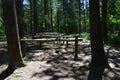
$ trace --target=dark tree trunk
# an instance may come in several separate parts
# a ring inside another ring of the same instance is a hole
[[[13,64],[12,65],[14,64],[23,63],[22,54],[21,50],[20,41],[18,27],[17,17],[16,13],[15,0],[4,0],[2,1],[3,13],[3,17],[5,28],[5,33],[7,37],[8,50],[9,56],[8,55],[9,65]]]
[[[52,0],[50,1],[50,5],[51,9],[50,7],[51,11],[50,9],[51,13],[51,29],[52,27],[51,31],[53,32],[54,31],[53,26],[53,16],[52,12],[53,14],[52,4]]]
[[[19,34],[20,38],[23,38],[24,37],[24,33],[23,22],[23,0],[14,0],[16,1],[16,5],[17,15],[18,24],[19,30]]]
[[[19,32],[20,39],[22,39],[24,36],[24,30],[23,23],[24,25],[23,20],[23,0],[14,0],[16,1],[16,5],[17,17],[18,24]],[[24,58],[25,55],[25,43],[23,42],[21,42],[21,47],[23,55]]]
[[[44,12],[43,8],[44,4],[42,3],[45,1],[41,0],[41,14],[40,19],[41,17],[41,24],[40,22],[41,26],[40,31],[42,32],[46,31],[44,29],[44,19],[43,15],[44,17]]]
[[[102,0],[102,31],[103,37],[107,36],[108,31],[107,28],[106,22],[107,10],[107,0]]]
[[[38,28],[38,20],[37,7],[37,0],[33,0],[33,13],[34,25],[34,36],[37,32]]]
[[[48,12],[47,6],[48,2],[47,4],[48,0],[44,0],[44,19],[45,27],[45,31],[48,31],[47,18],[47,10]]]
[[[33,12],[32,14],[33,10],[33,0],[29,0],[30,4],[30,32],[33,39],[34,34],[33,31],[34,33],[33,28]]]
[[[78,30],[80,34],[82,30],[81,29],[81,0],[78,0],[79,6],[79,27]]]
[[[92,58],[90,66],[90,71],[89,75],[88,80],[102,80],[102,75],[104,71],[104,70],[108,65],[107,57],[106,56],[104,51],[103,44],[101,29],[100,16],[99,0],[90,0],[89,4],[90,2],[90,30],[91,42]]]
[[[88,29],[89,25],[89,21],[88,23],[89,15],[89,6],[88,8],[89,3],[88,0],[84,1],[86,2],[86,32],[89,32],[89,27]]]
[[[56,31],[60,32],[60,28],[59,21],[60,23],[59,19],[59,15],[60,17],[59,12],[59,8],[58,6],[57,15],[57,25],[58,29],[57,27],[58,30]],[[58,0],[58,4],[59,4],[59,0]]]
[[[84,32],[86,32],[86,9],[85,8],[86,4],[86,0],[84,3],[84,0],[81,2],[83,3],[82,7],[83,5],[83,10],[84,20],[83,18],[84,24],[83,22],[84,26],[84,30],[83,28]]]

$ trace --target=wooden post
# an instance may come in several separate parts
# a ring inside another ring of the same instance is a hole
[[[39,46],[41,49],[42,45],[42,42],[39,42]],[[39,36],[40,39],[43,39],[41,38],[43,37]]]
[[[66,48],[68,48],[68,41],[66,41]],[[68,39],[68,37],[65,38]]]
[[[22,56],[23,57],[27,56],[26,55],[26,51],[27,45],[26,47],[27,42],[23,41],[25,42],[20,41],[21,43]],[[23,37],[23,39],[28,39],[25,37]]]
[[[74,59],[75,61],[78,57],[78,37],[76,35],[75,40],[75,54]]]

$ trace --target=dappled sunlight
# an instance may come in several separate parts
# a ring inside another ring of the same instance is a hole
[[[12,79],[13,80],[21,80],[25,79],[30,80],[66,80],[86,80],[89,72],[89,65],[91,58],[91,50],[90,46],[89,41],[85,41],[82,43],[83,42],[79,42],[78,47],[78,58],[75,62],[74,57],[74,44],[73,42],[69,43],[68,48],[66,48],[66,44],[47,43],[43,43],[41,46],[37,43],[34,43],[28,44],[27,49],[26,56],[24,57],[25,63],[28,64],[24,67],[18,69],[9,77],[6,80]],[[120,59],[119,48],[117,47],[112,46],[108,45],[105,45],[105,50],[108,56],[109,63],[113,70],[119,74],[120,70]],[[105,80],[111,80],[109,79],[115,80],[119,80],[117,76],[113,73],[107,70],[105,70],[104,77]],[[27,73],[27,77],[26,75]]]

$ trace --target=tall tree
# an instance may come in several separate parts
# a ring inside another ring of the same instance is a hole
[[[102,80],[102,75],[104,71],[105,68],[108,67],[108,63],[107,58],[104,51],[103,44],[102,35],[101,28],[100,17],[100,13],[99,0],[90,0],[89,4],[90,6],[90,30],[91,44],[92,60],[91,59],[90,70],[88,80]]]
[[[53,32],[54,31],[53,26],[53,11],[52,2],[54,1],[50,0],[50,6],[51,18],[51,29],[52,27],[51,31]]]
[[[44,0],[44,18],[45,30],[48,31],[47,19],[48,9],[48,0]]]
[[[37,7],[37,0],[33,0],[33,13],[34,25],[34,36],[37,32],[38,28],[38,20]]]
[[[5,28],[5,32],[7,37],[5,38],[7,38],[8,52],[9,56],[8,54],[8,65],[7,69],[0,74],[0,79],[3,80],[11,74],[13,73],[16,68],[16,67],[20,67],[24,66],[23,60],[22,58],[21,45],[20,47],[19,35],[18,26],[16,12],[15,5],[16,7],[15,2],[15,0],[2,0],[3,15],[3,19]]]
[[[80,34],[82,30],[81,29],[81,0],[78,0],[79,6],[79,27],[78,30]]]
[[[24,31],[23,22],[24,24],[23,19],[23,13],[24,15],[23,10],[23,0],[14,0],[16,1],[16,5],[17,17],[18,24],[19,30],[19,34],[20,38],[23,38],[24,36]]]
[[[86,8],[87,2],[84,0],[83,1],[83,9],[84,21],[84,32],[86,32],[86,26],[87,28],[86,23],[86,16],[87,18],[86,13]]]
[[[23,28],[24,24],[23,19],[23,13],[24,15],[23,10],[23,0],[15,0],[16,2],[16,7],[17,15],[17,19],[19,31],[20,40],[21,39],[24,37],[24,26]],[[24,44],[26,43],[22,42],[19,42],[21,43],[21,47],[23,55],[24,57],[25,55],[25,49],[24,51],[25,47],[24,49],[25,45]]]
[[[107,19],[106,21],[107,13],[107,0],[102,0],[102,33],[104,37],[107,36],[107,35],[108,32],[106,23]]]
[[[44,16],[43,18],[44,14],[44,9],[43,11],[44,7],[42,6],[44,6],[43,2],[45,1],[43,0],[41,0],[39,5],[40,7],[40,11],[39,9],[40,13],[40,21],[39,19],[40,23],[40,27],[39,31],[42,32],[44,31]],[[38,13],[38,15],[39,15],[39,14]]]
[[[64,32],[67,33],[68,33],[68,17],[66,9],[67,3],[67,1],[66,0],[62,0],[63,2],[63,8],[64,20],[64,28],[65,26],[64,30],[65,28]]]
[[[59,8],[60,6],[59,5],[60,1],[58,0],[58,4],[57,13],[57,28],[58,26],[57,31],[60,32],[60,20],[59,19],[60,15],[59,12],[60,14]]]
[[[23,62],[21,51],[20,41],[18,28],[17,17],[16,13],[15,0],[3,0],[2,2],[3,14],[4,19],[3,17],[5,28],[5,33],[7,37],[8,50],[9,54],[9,62],[10,64],[14,64],[18,62],[19,64],[19,62]]]
[[[5,33],[7,37],[8,52],[9,54],[8,58],[9,62],[8,61],[9,66],[7,67],[11,67],[11,68],[16,66],[16,64],[23,64],[22,54],[21,49],[20,41],[18,27],[17,16],[16,11],[15,0],[2,0],[3,15],[3,17],[5,28]]]
[[[33,38],[34,34],[33,27],[33,12],[32,14],[33,10],[33,0],[29,0],[30,6],[30,30],[32,38]]]

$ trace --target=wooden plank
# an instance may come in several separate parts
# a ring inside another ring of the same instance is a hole
[[[44,32],[42,33],[37,33],[37,35],[53,35],[60,34],[62,33],[54,32]]]
[[[21,39],[21,41],[25,41],[32,42],[46,42],[55,41],[55,39]]]
[[[71,38],[63,39],[49,38],[50,39],[46,38],[41,38],[43,39],[21,39],[21,41],[25,41],[34,42],[45,42],[58,41],[75,41],[75,38]],[[78,38],[78,41],[82,41],[83,39],[82,38]]]
[[[56,38],[64,36],[64,34],[60,33],[56,33],[52,32],[54,33],[46,32],[48,33],[39,33],[34,36],[36,38]]]

